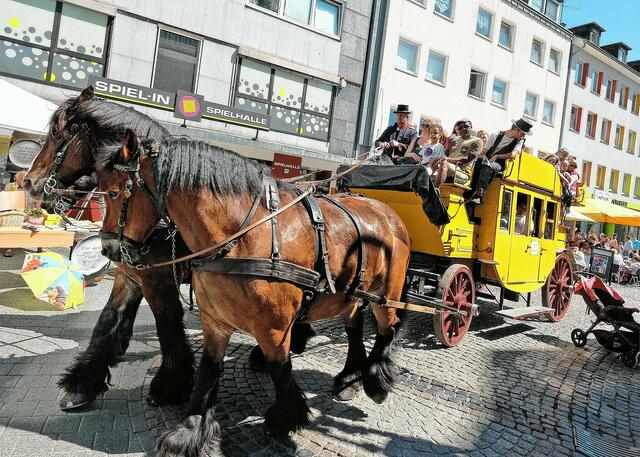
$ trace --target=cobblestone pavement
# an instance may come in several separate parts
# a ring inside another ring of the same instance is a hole
[[[338,403],[330,397],[333,376],[343,367],[347,340],[338,319],[316,324],[317,336],[311,340],[304,355],[293,358],[294,375],[306,393],[313,413],[312,425],[285,442],[275,442],[262,434],[262,415],[275,397],[269,376],[248,370],[248,355],[254,343],[252,338],[235,334],[228,350],[216,412],[224,432],[213,453],[230,456],[301,456],[358,455],[416,456],[435,455],[551,455],[640,456],[640,370],[626,368],[615,354],[609,353],[591,339],[585,348],[575,348],[568,337],[574,327],[587,328],[590,321],[581,298],[575,297],[571,308],[560,324],[538,320],[510,324],[489,312],[497,307],[483,303],[481,316],[474,319],[470,332],[458,348],[443,349],[435,340],[430,316],[410,314],[393,354],[400,370],[395,391],[383,405],[376,405],[362,394],[350,403]],[[55,385],[60,373],[79,349],[87,346],[91,330],[109,293],[112,281],[106,280],[87,290],[87,303],[77,312],[56,313],[18,310],[34,306],[28,290],[14,289],[21,258],[0,260],[0,456],[80,455],[93,456],[109,454],[152,455],[156,436],[181,417],[181,407],[150,407],[142,399],[160,359],[152,316],[147,306],[141,307],[130,350],[113,373],[111,390],[87,411],[68,415],[57,408],[60,393]],[[197,315],[188,313],[186,323],[197,351],[200,338]],[[616,287],[629,304],[640,302],[640,287]],[[366,327],[368,347],[372,345],[374,331],[370,321]]]

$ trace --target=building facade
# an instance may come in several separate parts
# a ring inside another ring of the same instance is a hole
[[[123,102],[134,102],[136,107],[167,125],[172,132],[204,139],[247,156],[270,162],[276,153],[300,160],[302,169],[333,169],[355,150],[356,123],[359,113],[372,3],[368,1],[313,0],[193,0],[185,3],[168,0],[147,1],[107,0],[5,0],[0,12],[2,51],[0,55],[0,77],[43,98],[59,103],[98,79],[115,84],[112,96],[120,90]],[[180,90],[197,95],[196,99],[269,118],[268,129],[259,129],[236,122],[222,122],[203,117],[200,122],[175,118],[172,107],[155,105],[138,95],[145,92],[177,94]]]
[[[418,124],[421,117],[428,116],[439,120],[449,132],[459,118],[471,118],[475,128],[495,131],[509,129],[512,120],[525,116],[534,124],[533,136],[527,138],[527,150],[534,153],[554,151],[558,148],[567,77],[571,33],[561,25],[562,1],[547,0],[389,0],[382,45],[374,50],[380,59],[379,78],[375,91],[375,105],[369,112],[369,128],[363,135],[369,145],[385,127],[393,122],[392,112],[396,104],[408,103],[413,111],[413,122]]]
[[[582,178],[588,185],[589,191],[597,197],[634,208],[640,208],[640,151],[638,137],[640,130],[640,73],[635,62],[627,62],[627,54],[630,48],[622,42],[601,46],[600,42],[604,29],[595,22],[572,28],[575,35],[571,55],[568,91],[568,101],[563,120],[562,143],[578,160]]]

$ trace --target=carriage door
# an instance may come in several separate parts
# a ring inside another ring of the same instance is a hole
[[[509,266],[508,283],[520,283],[537,282],[539,266],[539,241],[531,236],[534,234],[534,217],[531,196],[525,193],[517,192],[515,218],[511,228],[512,237],[509,261]]]
[[[529,278],[530,282],[537,282],[540,275],[540,263],[543,257],[542,253],[546,250],[543,245],[543,240],[545,207],[544,200],[537,197],[533,199],[532,211],[531,232],[530,231],[531,238],[529,246],[529,253],[536,258],[534,262],[538,264],[537,274]]]
[[[558,206],[556,202],[551,201],[547,201],[545,209],[544,229],[543,233],[542,246],[540,260],[540,268],[538,278],[540,282],[546,281],[548,275],[554,267],[556,255],[555,250],[558,244],[555,240],[558,218]]]

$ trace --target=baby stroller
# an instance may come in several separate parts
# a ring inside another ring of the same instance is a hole
[[[581,295],[587,305],[588,312],[593,312],[597,318],[586,332],[578,328],[574,329],[571,334],[571,339],[576,347],[584,347],[587,342],[588,333],[593,333],[600,344],[607,349],[622,354],[621,358],[624,364],[629,367],[635,367],[640,361],[640,323],[634,320],[633,313],[640,312],[638,308],[623,307],[624,300],[619,294],[609,287],[599,278],[599,277],[595,276],[588,279],[579,277],[575,293]],[[595,329],[600,322],[612,325],[614,330]]]

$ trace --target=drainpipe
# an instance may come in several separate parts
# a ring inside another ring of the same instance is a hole
[[[380,82],[381,72],[382,52],[384,45],[384,40],[386,33],[386,25],[388,13],[389,0],[381,0],[373,3],[370,25],[368,46],[364,72],[364,78],[360,100],[356,129],[357,148],[360,149],[361,146],[368,147],[371,139],[375,115],[378,99],[377,95]]]

